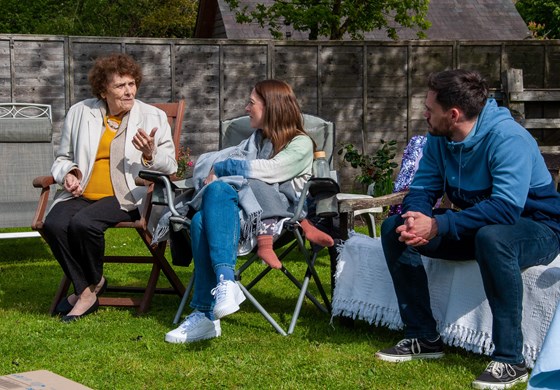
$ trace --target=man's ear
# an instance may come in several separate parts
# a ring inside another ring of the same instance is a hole
[[[454,122],[458,122],[460,119],[462,115],[462,111],[457,108],[451,108],[450,110],[451,118]]]
[[[451,121],[452,119],[453,123],[459,122],[462,118],[463,116],[463,112],[457,108],[455,107],[451,108],[449,110],[451,117]]]

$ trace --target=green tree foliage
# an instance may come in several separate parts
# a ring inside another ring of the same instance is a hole
[[[518,0],[515,3],[517,9],[520,14],[529,27],[534,37],[542,39],[560,39],[560,2],[557,0]]]
[[[293,1],[277,0],[270,4],[257,3],[253,9],[245,5],[241,5],[239,0],[225,0],[232,10],[236,10],[236,18],[238,23],[245,23],[256,22],[262,27],[268,26],[269,30],[273,36],[278,39],[283,38],[282,29],[283,25],[290,25],[297,31],[309,31],[309,40],[315,40],[322,36],[334,40],[342,39],[346,33],[353,39],[363,39],[363,33],[379,29],[385,30],[389,38],[398,39],[397,28],[402,27],[410,27],[418,30],[418,38],[425,38],[424,30],[430,27],[430,22],[426,20],[428,9],[429,0],[299,0]]]
[[[1,11],[0,16],[0,33],[43,34],[89,36],[112,36],[182,38],[188,38],[192,36],[196,19],[198,4],[198,0],[38,0],[0,0]]]

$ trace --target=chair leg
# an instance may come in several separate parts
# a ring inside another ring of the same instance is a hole
[[[296,323],[300,313],[301,309],[307,290],[309,283],[310,278],[307,272],[306,274],[298,298],[287,333],[291,335],[294,331]]]
[[[151,273],[143,295],[137,310],[138,314],[144,314],[148,309],[155,293],[158,279],[162,270],[171,285],[174,292],[179,296],[184,295],[185,289],[182,283],[174,271],[169,264],[164,255],[166,246],[166,242],[159,243],[155,248],[150,245],[150,238],[144,230],[138,229],[137,230],[150,251],[154,260]]]
[[[312,251],[312,255],[310,256],[305,244],[305,240],[299,231],[295,231],[296,240],[301,253],[303,254],[307,267],[306,273],[305,277],[312,276],[327,308],[318,302],[313,295],[306,293],[306,297],[307,296],[311,295],[311,301],[321,310],[328,314],[331,310],[330,303],[329,299],[323,287],[319,276],[316,271],[314,266],[319,252],[322,248],[316,248]]]
[[[193,276],[191,276],[182,298],[180,304],[173,321],[173,324],[178,324],[182,315],[184,308],[192,290],[194,285],[194,271],[192,275]]]
[[[160,272],[160,268],[159,264],[155,263],[154,262],[146,288],[139,305],[137,311],[138,314],[144,314],[148,309],[150,305],[155,292],[156,287]]]
[[[269,314],[262,306],[245,287],[240,281],[236,281],[245,296],[263,316],[275,329],[279,333],[284,336],[287,336],[287,334],[273,318]]]
[[[283,266],[280,270],[300,291],[294,311],[287,332],[279,325],[253,296],[249,291],[251,288],[272,270],[270,266],[263,270],[244,286],[241,282],[241,274],[256,260],[256,256],[251,257],[236,271],[236,281],[246,297],[261,314],[275,329],[280,334],[286,336],[293,333],[304,301],[306,297],[320,310],[326,314],[331,313],[331,308],[330,301],[324,289],[314,266],[320,249],[313,251],[311,256],[305,245],[305,241],[300,233],[295,231],[296,240],[278,256],[282,261],[294,248],[298,247],[303,254],[307,267],[303,281],[301,282]],[[312,277],[318,289],[325,304],[324,305],[307,289]]]
[[[69,278],[65,275],[63,275],[56,292],[50,307],[49,310],[49,314],[53,314],[58,304],[67,294],[71,283]]]
[[[180,296],[184,295],[185,288],[181,281],[166,259],[163,257],[159,262],[159,266],[169,282],[174,291]]]
[[[287,269],[283,268],[282,271],[285,275],[297,288],[301,290],[300,293],[304,295],[320,310],[328,314],[329,312],[318,300],[317,298],[308,291],[303,289],[303,284],[296,279],[294,275],[290,273]],[[305,278],[310,278],[311,274],[309,270],[308,270],[304,279],[305,282]]]
[[[325,306],[326,314],[331,313],[332,309],[330,301],[318,275],[314,266],[318,253],[314,252],[312,263],[309,265],[308,270],[314,280],[325,305],[324,307],[319,307],[322,311]]]
[[[304,279],[300,287],[300,292],[288,330],[287,334],[293,334],[303,303],[304,299],[306,296],[322,311],[328,315],[331,311],[330,303],[314,268],[314,264],[318,255],[318,252],[314,251],[312,260],[308,265]],[[313,277],[325,304],[324,306],[312,295],[307,292],[310,280],[313,275]]]
[[[376,238],[377,234],[376,233],[376,228],[374,215],[371,213],[367,213],[365,217],[368,228],[369,236],[373,238]]]
[[[182,296],[185,292],[185,288],[181,281],[165,257],[166,242],[165,241],[158,244],[155,248],[150,245],[151,238],[142,230],[138,230],[139,233],[144,242],[149,249],[154,259],[154,264],[158,264],[158,271],[161,270],[164,274],[168,280],[171,285],[172,289],[176,292],[178,296]],[[159,277],[159,271],[158,274]],[[155,289],[155,283],[154,286]]]

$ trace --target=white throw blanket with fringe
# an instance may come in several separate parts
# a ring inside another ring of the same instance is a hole
[[[492,328],[492,316],[485,294],[478,265],[474,260],[461,262],[427,258],[423,258],[429,282],[432,310],[444,342],[449,345],[461,347],[470,351],[490,355],[494,347],[491,340]],[[364,320],[372,324],[385,326],[391,329],[399,329],[403,327],[391,278],[384,257],[380,241],[358,233],[351,233],[350,237],[339,249],[335,288],[333,296],[333,316],[343,316]],[[523,354],[529,367],[533,366],[560,299],[560,255],[548,266],[534,266],[523,271],[524,290],[522,327],[524,336]]]

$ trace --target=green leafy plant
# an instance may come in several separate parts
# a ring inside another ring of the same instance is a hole
[[[179,151],[178,160],[177,158],[178,167],[176,177],[180,179],[185,179],[192,176],[192,171],[194,164],[191,158],[191,153],[190,148],[186,147],[182,147]]]
[[[356,176],[356,181],[366,186],[374,183],[374,190],[373,195],[378,196],[391,193],[393,189],[393,171],[399,165],[392,160],[396,157],[397,141],[393,140],[387,142],[380,140],[381,145],[373,155],[367,155],[358,150],[352,143],[343,144],[338,154],[343,156],[344,161],[349,162],[352,167],[361,170],[360,174]]]

